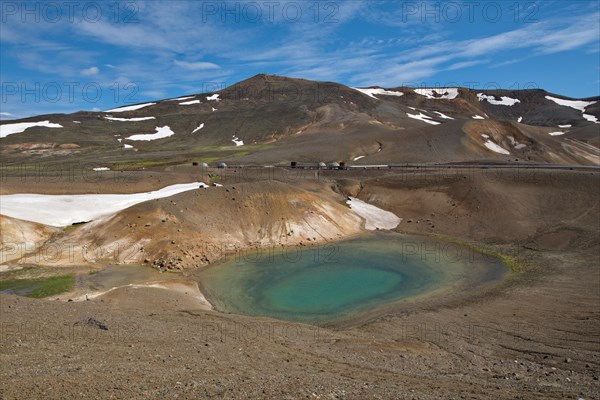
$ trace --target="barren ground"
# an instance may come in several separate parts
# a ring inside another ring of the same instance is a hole
[[[302,171],[295,178],[275,170],[261,176],[229,171],[219,178],[225,189],[252,187],[285,196],[301,191],[341,207],[349,195],[393,212],[404,220],[395,231],[435,236],[510,256],[515,268],[506,281],[489,290],[387,309],[384,313],[332,327],[317,327],[267,319],[224,314],[207,310],[185,282],[190,269],[175,275],[172,287],[124,287],[87,301],[36,300],[10,295],[0,295],[1,327],[1,398],[122,398],[221,398],[232,399],[261,398],[432,399],[447,398],[600,399],[600,237],[599,174],[579,171],[548,171],[522,172],[474,169],[445,171],[325,171],[316,178],[313,171]],[[58,183],[44,180],[33,186],[22,177],[5,177],[2,194],[32,191],[43,193],[136,192],[189,181],[197,173],[188,167],[172,167],[161,170],[140,172],[125,184],[108,175],[95,183],[78,179]],[[216,196],[210,206],[227,219],[239,203],[220,201]],[[108,330],[80,323],[89,317],[107,324]],[[272,203],[254,204],[256,215],[262,215]],[[178,200],[190,207],[204,207],[183,196]],[[168,206],[168,200],[151,206],[160,209]],[[239,218],[230,218],[233,231]]]

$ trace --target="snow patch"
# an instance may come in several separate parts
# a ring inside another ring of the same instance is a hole
[[[128,144],[124,144],[124,147],[122,148],[127,149],[132,149],[133,147],[133,146]]]
[[[73,121],[73,123],[80,124],[81,124],[81,121]]]
[[[472,115],[472,118],[478,120],[482,120],[486,118],[483,117],[478,115],[474,115],[473,117]]]
[[[204,123],[201,123],[198,127],[193,130],[192,133],[194,133],[198,131],[204,127]]]
[[[526,144],[518,143],[514,137],[512,136],[508,136],[508,138],[510,141],[513,147],[518,150],[518,149],[522,149],[522,148],[526,147]]]
[[[561,99],[550,96],[545,96],[545,98],[554,102],[562,106],[573,108],[580,111],[584,112],[586,107],[596,103],[596,101],[569,100]]]
[[[355,157],[354,156],[353,161],[356,161],[361,159],[365,157],[366,156],[363,155]]]
[[[156,191],[131,194],[100,194],[66,195],[17,194],[0,196],[0,213],[12,217],[58,227],[66,226],[77,222],[88,221],[112,214],[142,202],[166,197],[198,188],[199,182],[171,185]]]
[[[554,102],[560,105],[572,108],[578,110],[582,112],[582,117],[588,121],[598,124],[600,121],[594,116],[589,114],[585,114],[585,108],[598,102],[596,101],[570,100],[561,99],[549,96],[545,96],[545,98]]]
[[[558,125],[559,128],[571,128],[572,126],[571,124],[568,124],[564,125]]]
[[[212,107],[211,107],[213,112],[218,111],[216,108]]]
[[[188,101],[179,103],[179,105],[188,105],[199,104],[202,102],[199,100],[190,100],[192,101]]]
[[[152,134],[140,134],[132,136],[125,138],[129,140],[144,141],[148,141],[160,139],[164,138],[169,137],[175,134],[170,128],[169,126],[164,126],[162,127],[156,127],[156,133]]]
[[[51,123],[48,121],[41,121],[39,122],[29,122],[6,124],[0,125],[0,138],[3,138],[12,134],[24,132],[27,129],[33,127],[61,128],[64,127],[57,123]]]
[[[181,97],[165,100],[166,101],[179,101],[191,99],[195,98],[195,96],[184,96],[186,97]]]
[[[210,96],[208,96],[205,98],[209,101],[215,100],[213,101],[219,101],[222,99],[219,99],[219,94],[214,94]]]
[[[243,140],[241,140],[234,135],[232,141],[233,142],[234,142],[236,146],[240,146],[244,145],[244,144]]]
[[[555,132],[550,132],[549,135],[554,136],[559,136],[564,134],[566,132],[557,131]]]
[[[484,143],[485,147],[497,153],[502,154],[510,155],[510,152],[502,147],[495,143],[490,140],[488,135],[484,134],[480,135],[486,140]]]
[[[522,122],[523,118],[522,116],[518,118],[517,122],[520,123]]]
[[[453,120],[455,119],[442,113],[438,111],[434,111],[434,113],[438,114],[441,118],[446,119]]]
[[[121,118],[109,116],[104,116],[104,118],[108,120],[117,121],[134,122],[148,120],[152,120],[156,118],[153,116],[147,117],[127,118]]]
[[[484,95],[486,94],[480,93],[477,96],[480,102],[486,100],[487,100],[490,104],[495,105],[513,106],[517,103],[520,103],[520,100],[504,96],[501,96],[501,100],[496,100],[494,96]]]
[[[407,116],[411,118],[419,120],[433,125],[438,125],[442,123],[435,121],[431,120],[431,117],[428,116],[421,113],[417,114],[419,115],[408,114],[407,112]]]
[[[111,169],[108,167],[97,167],[92,169],[94,170],[92,171],[108,171]]]
[[[419,88],[414,90],[414,92],[420,95],[422,95],[429,99],[445,99],[449,100],[454,99],[459,96],[458,88]]]
[[[394,91],[390,91],[380,88],[352,88],[366,95],[375,99],[377,99],[376,95],[398,96],[403,96],[404,94],[405,93]]]
[[[157,104],[155,103],[145,103],[141,104],[135,105],[121,107],[113,109],[108,110],[105,112],[123,112],[136,110],[147,107],[153,105]]]
[[[365,220],[365,229],[370,230],[385,229],[387,230],[396,228],[402,220],[394,214],[388,211],[384,210],[353,197],[349,197],[347,203],[355,213]]]

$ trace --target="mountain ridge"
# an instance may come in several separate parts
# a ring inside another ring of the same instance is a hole
[[[575,99],[538,89],[511,90],[507,89],[482,90],[457,87],[443,88],[373,87],[355,88],[332,82],[325,82],[263,74],[259,74],[216,91],[128,105],[101,112],[81,111],[70,114],[51,114],[0,122],[3,157],[8,164],[30,159],[56,163],[62,158],[103,161],[107,164],[157,162],[182,163],[197,160],[209,162],[224,161],[247,164],[330,161],[368,163],[418,162],[450,162],[479,160],[520,161],[565,164],[599,165],[600,96],[582,99]],[[23,128],[25,123],[42,125]]]

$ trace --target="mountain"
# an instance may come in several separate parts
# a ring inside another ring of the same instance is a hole
[[[308,163],[339,161],[363,165],[369,164],[480,161],[596,165],[600,164],[600,97],[573,99],[539,90],[475,90],[464,88],[387,88],[375,87],[358,89],[331,82],[320,82],[261,74],[216,92],[192,95],[123,107],[102,112],[78,112],[71,114],[51,114],[0,123],[2,147],[1,152],[5,165],[20,163],[60,164],[66,162],[82,162],[115,169],[201,161],[212,163],[223,161],[236,164],[257,165],[297,162]]]

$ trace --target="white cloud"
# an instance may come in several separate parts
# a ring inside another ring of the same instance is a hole
[[[188,70],[199,71],[213,69],[219,69],[220,67],[216,64],[208,62],[189,62],[176,60],[175,59],[174,64],[180,67]]]
[[[193,2],[138,2],[137,23],[116,23],[109,18],[93,23],[79,20],[68,24],[68,18],[62,18],[60,23],[21,24],[18,17],[2,25],[2,57],[14,60],[24,72],[36,72],[35,78],[49,81],[70,79],[74,76],[92,76],[108,92],[118,83],[120,102],[139,102],[188,93],[201,93],[205,82],[225,82],[230,85],[242,75],[264,72],[310,79],[338,81],[354,86],[382,85],[387,87],[434,78],[442,71],[457,71],[480,64],[488,70],[525,60],[542,64],[541,55],[560,52],[598,52],[599,13],[596,5],[547,8],[553,12],[537,13],[539,22],[513,25],[514,29],[502,32],[503,24],[486,36],[475,29],[465,33],[458,24],[436,23],[430,17],[425,24],[415,16],[404,22],[399,3],[391,1],[357,1],[336,3],[339,9],[331,8],[333,3],[322,3],[316,22],[314,11],[303,6],[303,18],[295,24],[280,18],[281,6],[273,24],[222,23],[219,14],[204,24],[198,8]],[[51,112],[62,110],[70,112],[99,105],[85,102],[78,91],[75,103],[36,105],[38,111]],[[20,117],[32,110],[20,110],[21,104],[8,110]],[[327,23],[323,20],[333,11],[337,23]],[[435,3],[423,0],[423,7],[433,7]],[[101,108],[110,108],[112,104],[103,104]],[[511,12],[503,17],[513,19]]]
[[[96,66],[88,68],[82,70],[80,73],[83,76],[92,76],[96,75],[100,72],[98,67],[94,67]]]

